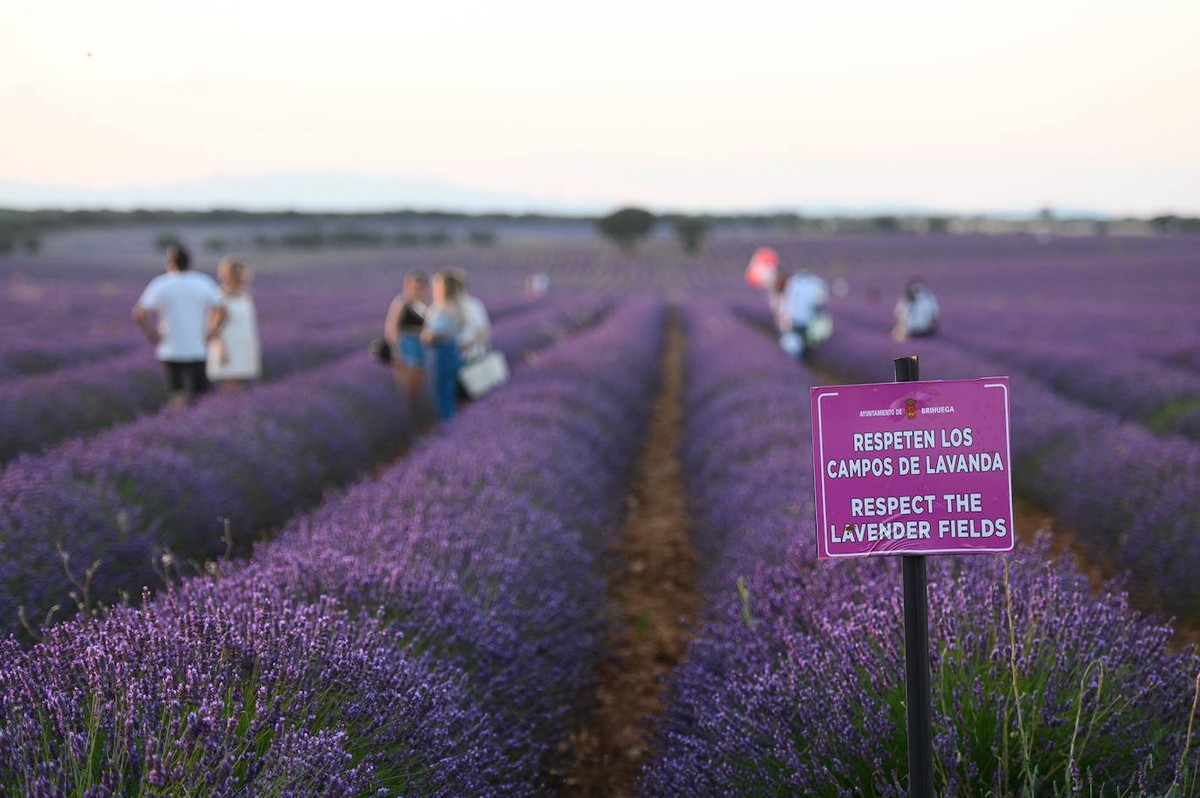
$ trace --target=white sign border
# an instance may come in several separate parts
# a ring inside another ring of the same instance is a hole
[[[825,554],[823,558],[818,548],[818,559],[857,559],[868,557],[918,556],[938,554],[964,555],[1008,554],[1015,550],[1016,522],[1013,506],[1010,413],[1008,388],[1004,383],[987,383],[988,377],[974,380],[943,380],[917,381],[911,384],[920,384],[926,382],[958,382],[983,383],[984,388],[1004,388],[1004,409],[1007,468],[1009,481],[1009,517],[1013,527],[1008,534],[1009,544],[1007,549],[974,550],[958,548],[949,549],[891,550],[881,553],[870,552],[838,553],[831,552],[827,529],[818,529],[818,534],[824,543]],[[817,394],[817,426],[820,442],[820,463],[824,464],[823,434],[824,429],[821,423],[821,400],[840,395],[836,390]],[[821,493],[821,514],[827,528],[828,523],[824,468],[816,463]],[[867,383],[860,385],[836,387],[866,387],[870,385],[904,385],[909,383]]]

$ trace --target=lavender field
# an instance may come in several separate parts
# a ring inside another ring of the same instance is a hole
[[[1014,554],[930,557],[929,576],[935,786],[945,796],[1200,796],[1200,371],[1200,238],[1184,237],[797,236],[718,229],[694,257],[660,237],[625,255],[585,235],[526,234],[485,246],[263,253],[254,260],[265,378],[241,394],[207,398],[189,410],[169,409],[154,356],[128,320],[134,299],[160,266],[143,245],[147,231],[64,236],[37,254],[0,259],[0,796],[370,796],[904,796],[907,789],[903,621],[898,560],[816,561],[809,391],[815,385],[891,381],[893,356],[919,354],[924,380],[1010,376],[1014,494],[1020,509]],[[493,315],[493,344],[512,364],[511,380],[436,430],[419,435],[388,371],[367,354],[405,270],[460,266]],[[834,334],[810,362],[797,363],[778,348],[765,297],[742,280],[751,252],[770,244],[788,268],[806,264],[833,283]],[[907,279],[920,275],[935,290],[944,315],[937,338],[897,343],[890,336],[893,305]],[[693,569],[646,574],[629,541],[653,546],[659,502],[670,499],[686,508],[681,525]],[[616,647],[660,646],[668,631],[685,642],[641,666]],[[617,732],[598,722],[635,691],[647,698]],[[644,469],[648,447],[665,447],[679,482]],[[651,601],[664,580],[693,599],[685,606]],[[665,411],[680,419],[666,443],[648,432]],[[526,298],[526,277],[549,275],[548,295]],[[628,572],[644,576],[643,595],[621,587]]]

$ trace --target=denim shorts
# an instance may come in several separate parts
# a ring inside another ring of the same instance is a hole
[[[414,367],[425,367],[425,351],[419,336],[412,333],[405,333],[400,336],[400,362],[404,365]]]

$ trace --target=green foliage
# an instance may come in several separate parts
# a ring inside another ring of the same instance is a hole
[[[1150,221],[1159,232],[1164,233],[1200,233],[1200,217],[1185,217],[1169,214],[1154,217]]]
[[[962,647],[943,647],[935,673],[935,736],[954,741],[954,759],[975,764],[972,782],[958,784],[956,795],[988,795],[998,788],[1000,796],[1069,796],[1087,793],[1093,773],[1141,774],[1156,764],[1136,753],[1114,728],[1139,729],[1143,740],[1168,751],[1177,729],[1156,715],[1151,701],[1137,700],[1150,689],[1129,662],[1099,658],[1088,661],[1062,656],[1072,632],[1030,615],[1016,619],[1006,566],[1003,589],[1004,613],[1000,625],[992,625],[982,648],[996,652],[998,657],[986,659]],[[1096,795],[1143,795],[1135,781],[1125,785],[1110,783]],[[951,726],[937,728],[948,720]]]
[[[699,250],[703,239],[710,227],[709,219],[704,216],[676,216],[671,219],[672,226],[685,252],[689,254],[696,254]]]
[[[490,230],[473,230],[468,233],[468,238],[471,244],[478,247],[488,247],[495,243],[496,236],[494,232]]]
[[[429,233],[426,238],[426,243],[431,246],[437,247],[446,246],[453,243],[453,235],[446,230],[440,228]]]
[[[172,246],[178,246],[182,244],[181,237],[176,233],[171,232],[169,233],[161,233],[155,238],[154,247],[156,251],[162,251]]]
[[[933,216],[928,218],[928,232],[931,234],[945,234],[949,232],[951,219],[950,217],[940,216]]]
[[[383,245],[384,237],[377,233],[352,227],[339,227],[332,236],[331,242],[334,246],[343,247],[373,247]]]
[[[652,213],[641,208],[628,207],[616,211],[597,220],[597,227],[601,234],[612,240],[624,251],[628,252],[642,239],[648,235],[657,222],[657,217]]]

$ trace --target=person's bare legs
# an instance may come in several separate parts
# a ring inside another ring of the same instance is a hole
[[[426,378],[425,369],[411,366],[401,366],[398,372],[398,378],[402,386],[403,393],[408,403],[414,428],[418,432],[423,432],[430,426],[433,416],[431,405],[426,387]]]

